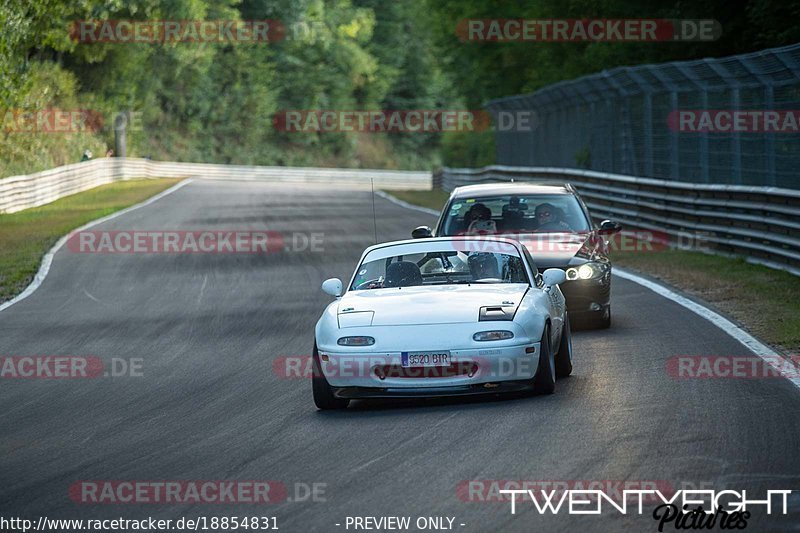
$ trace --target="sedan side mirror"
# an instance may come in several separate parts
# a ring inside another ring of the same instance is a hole
[[[324,292],[332,296],[337,297],[341,296],[343,289],[342,281],[337,278],[331,278],[324,281],[321,287]]]
[[[617,222],[609,220],[604,220],[600,225],[598,233],[601,235],[609,235],[617,233],[622,230],[622,225]]]
[[[424,238],[428,238],[432,237],[432,231],[430,227],[426,226],[419,226],[413,230],[411,234],[414,239]]]
[[[551,268],[546,270],[542,274],[542,279],[545,287],[551,287],[565,282],[567,280],[565,271],[557,268]]]

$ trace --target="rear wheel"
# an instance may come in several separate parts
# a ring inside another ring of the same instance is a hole
[[[313,366],[312,385],[314,402],[317,408],[321,410],[344,409],[349,405],[350,400],[337,398],[334,396],[332,388],[322,373],[321,365],[317,347],[315,342],[313,353]]]
[[[562,378],[571,375],[573,369],[572,362],[573,353],[572,348],[571,331],[569,318],[565,312],[564,323],[558,350],[555,361],[555,373],[557,378]]]
[[[536,374],[533,379],[533,394],[552,394],[555,389],[555,359],[550,344],[550,326],[548,323],[545,327],[540,344],[539,362]]]

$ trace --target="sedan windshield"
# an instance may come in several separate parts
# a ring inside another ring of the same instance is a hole
[[[590,225],[577,198],[570,194],[543,194],[539,195],[507,195],[487,197],[456,199],[452,202],[446,214],[441,235],[447,236],[458,235],[473,235],[515,233],[581,232],[590,230]]]
[[[479,251],[463,251],[443,250],[384,257],[379,259],[363,262],[360,266],[349,290],[358,290],[430,285],[488,283],[529,283],[522,260],[519,256],[510,254]]]

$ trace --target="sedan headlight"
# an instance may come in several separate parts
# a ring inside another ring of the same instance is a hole
[[[364,336],[350,336],[346,337],[338,338],[337,344],[343,346],[367,346],[374,345],[375,341],[374,337]]]
[[[604,276],[605,270],[599,263],[586,263],[577,267],[571,267],[566,270],[566,276],[568,280],[576,280],[578,279],[585,280],[598,278]]]
[[[484,331],[473,334],[473,340],[478,341],[494,341],[510,339],[514,337],[513,332],[504,330],[495,330],[491,331]]]

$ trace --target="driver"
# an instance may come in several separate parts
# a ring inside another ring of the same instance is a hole
[[[568,232],[572,231],[571,227],[565,222],[561,218],[559,209],[549,203],[542,203],[535,208],[535,216],[537,223],[537,230],[542,231],[555,232],[564,231]]]
[[[496,223],[491,218],[491,211],[485,204],[479,203],[475,203],[470,209],[468,213],[470,222],[469,226],[467,230],[467,235],[480,235],[497,233]]]
[[[497,260],[493,253],[479,253],[472,253],[468,258],[468,264],[473,280],[490,279],[495,279],[500,277],[499,274]]]

